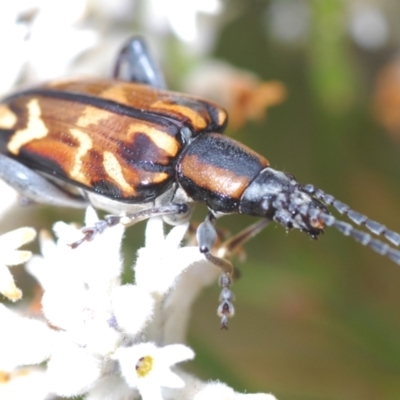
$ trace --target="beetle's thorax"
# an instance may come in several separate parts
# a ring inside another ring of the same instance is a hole
[[[219,214],[238,212],[241,197],[246,189],[258,174],[268,165],[268,161],[260,155],[238,142],[218,133],[210,133],[206,135],[200,135],[183,149],[176,167],[178,183],[192,200],[205,202],[214,213]]]
[[[306,192],[293,176],[267,167],[259,173],[244,192],[240,202],[239,212],[245,214],[268,218],[281,224],[288,229],[295,228],[306,232],[313,236],[316,236],[323,231],[324,223],[313,216],[321,212],[329,214],[324,204]]]

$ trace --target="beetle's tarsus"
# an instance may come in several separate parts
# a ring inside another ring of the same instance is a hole
[[[68,245],[73,249],[75,249],[81,245],[82,243],[92,241],[96,235],[97,232],[96,232],[94,228],[84,228],[86,229],[81,231],[84,235],[82,238]]]
[[[228,330],[228,318],[225,314],[221,319],[220,328],[222,330]]]
[[[188,204],[170,204],[165,206],[159,206],[139,211],[139,212],[123,215],[106,215],[104,220],[100,220],[95,223],[94,226],[86,227],[82,229],[83,237],[70,245],[69,246],[74,249],[80,246],[84,242],[92,241],[97,235],[103,233],[107,228],[122,224],[124,227],[133,225],[143,220],[156,216],[161,216],[173,214],[184,214],[188,212],[189,208]]]
[[[220,304],[218,308],[217,313],[221,318],[221,326],[220,324],[221,329],[228,329],[228,318],[232,317],[235,312],[234,307],[232,301],[234,300],[234,296],[232,292],[229,288],[232,282],[230,274],[221,274],[219,282],[222,287],[221,293],[219,298]]]

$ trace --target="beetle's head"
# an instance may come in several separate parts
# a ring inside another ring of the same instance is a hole
[[[244,192],[241,199],[240,208],[240,213],[249,214],[255,216],[264,217],[279,223],[287,229],[295,228],[305,232],[316,238],[325,229],[325,224],[319,216],[330,214],[324,204],[309,193],[297,182],[293,176],[268,167],[261,171]]]

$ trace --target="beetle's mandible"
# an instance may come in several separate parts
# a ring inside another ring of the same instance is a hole
[[[14,93],[0,101],[0,178],[15,188],[24,196],[36,202],[64,207],[84,207],[89,203],[98,208],[113,213],[93,227],[83,228],[83,239],[72,246],[77,246],[110,226],[121,223],[128,226],[147,218],[159,215],[169,224],[180,224],[190,218],[194,203],[203,202],[208,206],[209,212],[205,220],[196,230],[199,248],[206,258],[222,269],[221,284],[223,288],[219,310],[222,319],[221,326],[227,327],[227,318],[233,314],[232,295],[229,289],[234,269],[228,260],[214,256],[210,251],[217,239],[214,224],[218,217],[234,213],[247,214],[264,218],[236,237],[235,245],[254,235],[272,221],[278,222],[287,229],[300,229],[315,238],[329,225],[400,264],[400,252],[365,232],[354,228],[351,224],[338,220],[329,213],[327,207],[332,206],[357,224],[365,226],[371,233],[383,236],[394,245],[400,245],[400,235],[356,212],[336,199],[311,185],[300,185],[292,175],[271,168],[265,158],[242,144],[222,134],[227,123],[227,115],[224,109],[206,100],[165,90],[164,78],[140,38],[131,38],[119,53],[115,67],[113,79],[70,79],[56,81]]]

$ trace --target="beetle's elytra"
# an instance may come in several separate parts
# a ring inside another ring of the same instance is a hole
[[[226,113],[220,108],[193,98],[155,90],[149,86],[112,80],[70,81],[55,83],[18,93],[6,99],[2,109],[3,120],[15,116],[17,120],[8,130],[2,129],[2,136],[9,154],[34,169],[49,173],[60,179],[118,201],[136,203],[152,201],[171,186],[175,176],[176,160],[184,145],[181,131],[186,125],[193,136],[210,131],[221,131],[226,123]]]
[[[232,266],[229,261],[212,255],[210,251],[216,239],[214,224],[218,217],[235,212],[264,218],[263,222],[256,224],[237,238],[236,245],[252,236],[271,221],[279,222],[287,229],[296,228],[316,237],[329,225],[400,264],[400,252],[365,232],[355,229],[351,224],[337,220],[328,211],[327,206],[331,206],[358,224],[363,224],[372,233],[383,236],[396,246],[400,244],[400,235],[360,214],[314,186],[299,184],[292,175],[272,169],[265,158],[238,142],[221,134],[227,123],[227,115],[224,109],[211,102],[187,95],[164,90],[164,79],[140,38],[133,38],[123,47],[117,59],[113,79],[60,80],[15,93],[0,101],[0,177],[18,190],[24,196],[37,202],[60,206],[83,207],[90,203],[113,214],[93,227],[83,228],[83,239],[72,246],[76,246],[110,226],[121,223],[127,226],[154,215],[161,215],[169,224],[177,224],[189,220],[194,202],[205,202],[210,212],[197,231],[199,249],[212,262],[223,269],[221,283],[223,290],[219,311],[222,318],[222,327],[227,327],[227,318],[233,314],[230,289]]]

